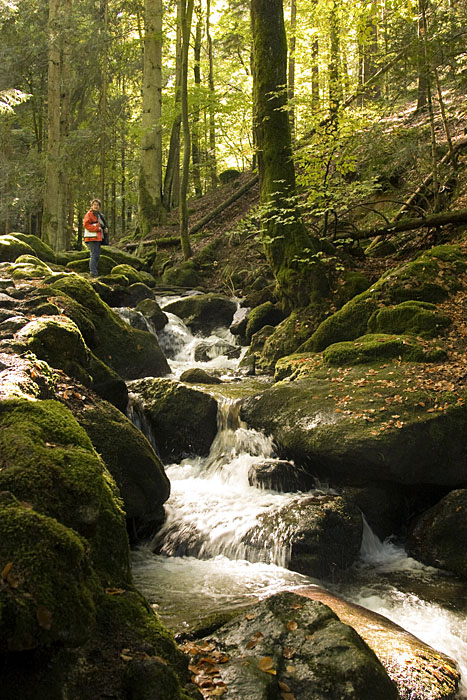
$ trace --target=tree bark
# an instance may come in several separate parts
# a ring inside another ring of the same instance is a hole
[[[214,66],[213,45],[210,30],[210,23],[211,1],[207,0],[206,21],[206,32],[208,51],[208,59],[209,65],[208,80],[210,96],[209,105],[209,166],[211,185],[213,189],[217,186],[218,181],[217,174],[216,141],[215,118],[215,94],[214,71]]]
[[[202,29],[202,12],[201,3],[199,3],[196,12],[197,16],[194,49],[194,72],[195,86],[197,90],[197,103],[193,111],[192,126],[192,153],[193,175],[193,181],[196,197],[199,198],[202,196],[201,173],[200,152],[200,114],[199,99],[201,87],[201,51]]]
[[[182,0],[177,0],[176,52],[175,87],[174,105],[175,115],[172,125],[170,140],[169,151],[166,168],[164,183],[163,203],[166,211],[170,211],[178,206],[179,200],[179,181],[180,159],[181,97],[181,50],[182,46],[181,31],[181,4]]]
[[[294,139],[295,133],[295,109],[292,102],[295,94],[295,58],[296,36],[296,17],[297,11],[296,0],[291,0],[290,13],[290,33],[289,44],[288,67],[288,89],[289,111],[289,117],[292,141]]]
[[[287,103],[286,81],[287,75],[287,47],[284,23],[282,0],[251,0],[251,16],[253,43],[253,100],[261,203],[264,211],[261,234],[266,255],[276,278],[278,292],[283,308],[288,309],[303,306],[327,291],[318,259],[313,257],[319,250],[318,242],[310,237],[297,208],[294,165],[292,158],[290,127],[286,109]]]
[[[100,172],[99,181],[100,197],[103,201],[105,206],[104,198],[105,186],[106,143],[107,135],[106,131],[107,125],[107,95],[108,73],[108,0],[101,0],[102,39],[101,37],[102,47],[102,83],[101,98],[99,107],[100,125]]]
[[[162,0],[145,0],[145,25],[143,71],[141,160],[140,165],[138,210],[140,231],[142,237],[146,236],[152,228],[164,220],[164,212],[162,202],[162,139],[161,118],[162,96]]]
[[[180,182],[180,200],[179,209],[181,246],[185,260],[189,259],[192,254],[188,230],[188,219],[187,198],[189,174],[190,154],[190,126],[188,118],[188,90],[187,86],[188,68],[188,58],[190,34],[193,10],[194,0],[182,0],[181,4],[182,10],[182,51],[181,74],[181,102],[183,137],[183,165],[182,174]]]

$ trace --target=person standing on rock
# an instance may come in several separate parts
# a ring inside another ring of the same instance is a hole
[[[83,223],[84,227],[84,239],[86,244],[90,250],[90,261],[89,265],[91,277],[98,277],[98,264],[100,253],[102,243],[107,244],[108,230],[104,216],[100,211],[101,203],[99,199],[93,199],[91,202],[91,207],[84,217]]]

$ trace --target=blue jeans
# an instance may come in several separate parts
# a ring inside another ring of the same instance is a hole
[[[101,241],[90,241],[86,243],[90,251],[90,258],[89,267],[91,276],[96,277],[98,276],[98,261],[100,256],[101,246]]]

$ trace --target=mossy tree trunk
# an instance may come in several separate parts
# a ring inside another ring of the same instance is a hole
[[[142,131],[141,154],[139,181],[139,200],[138,204],[139,224],[142,237],[146,236],[154,226],[161,223],[164,218],[164,210],[162,204],[162,137],[161,118],[162,96],[162,0],[145,0],[145,23],[142,100]]]
[[[179,209],[181,246],[185,260],[189,259],[192,254],[191,246],[189,241],[187,197],[188,189],[191,144],[188,105],[188,88],[187,84],[188,72],[188,56],[194,0],[182,0],[181,4],[182,12],[181,16],[182,42],[181,83],[181,103],[183,142],[184,151],[183,156],[183,167],[180,182],[180,196]]]
[[[182,59],[181,54],[182,48],[181,25],[181,19],[182,11],[181,4],[182,0],[177,0],[176,54],[175,82],[174,101],[174,118],[171,131],[169,151],[167,162],[164,182],[163,199],[163,203],[166,210],[170,211],[178,206],[179,202],[179,192],[180,184],[179,180],[180,170],[180,141],[181,115],[181,65]]]
[[[253,43],[253,87],[254,121],[257,149],[261,204],[263,208],[262,239],[266,255],[274,273],[282,305],[287,310],[306,305],[327,291],[326,275],[317,255],[320,250],[319,241],[310,236],[302,220],[296,201],[295,173],[292,156],[290,128],[287,107],[287,44],[284,23],[282,0],[251,0],[251,16]]]

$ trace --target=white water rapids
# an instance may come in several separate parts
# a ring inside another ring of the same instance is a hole
[[[231,610],[280,591],[319,582],[286,569],[288,559],[287,533],[275,533],[274,541],[265,540],[262,547],[253,548],[244,544],[244,536],[253,526],[258,516],[299,498],[301,494],[281,493],[255,488],[248,483],[248,472],[255,463],[275,459],[273,442],[268,438],[239,422],[234,399],[221,404],[219,430],[208,457],[187,459],[179,464],[165,465],[171,484],[171,497],[166,505],[167,521],[153,542],[134,551],[132,556],[133,572],[136,584],[153,604],[166,624],[176,631],[186,630],[212,613]],[[467,627],[465,623],[466,601],[445,604],[439,597],[424,594],[450,585],[449,577],[408,557],[402,548],[389,542],[381,543],[365,523],[360,560],[352,569],[344,584],[324,582],[324,586],[345,598],[384,615],[430,645],[456,659],[462,675],[462,684],[457,697],[467,699]],[[176,378],[188,367],[200,366],[228,381],[234,379],[238,360],[228,359],[214,351],[208,362],[195,362],[193,358],[197,343],[207,341],[215,347],[217,340],[235,342],[227,333],[202,339],[194,337],[179,319],[170,315],[170,324],[158,336]]]

